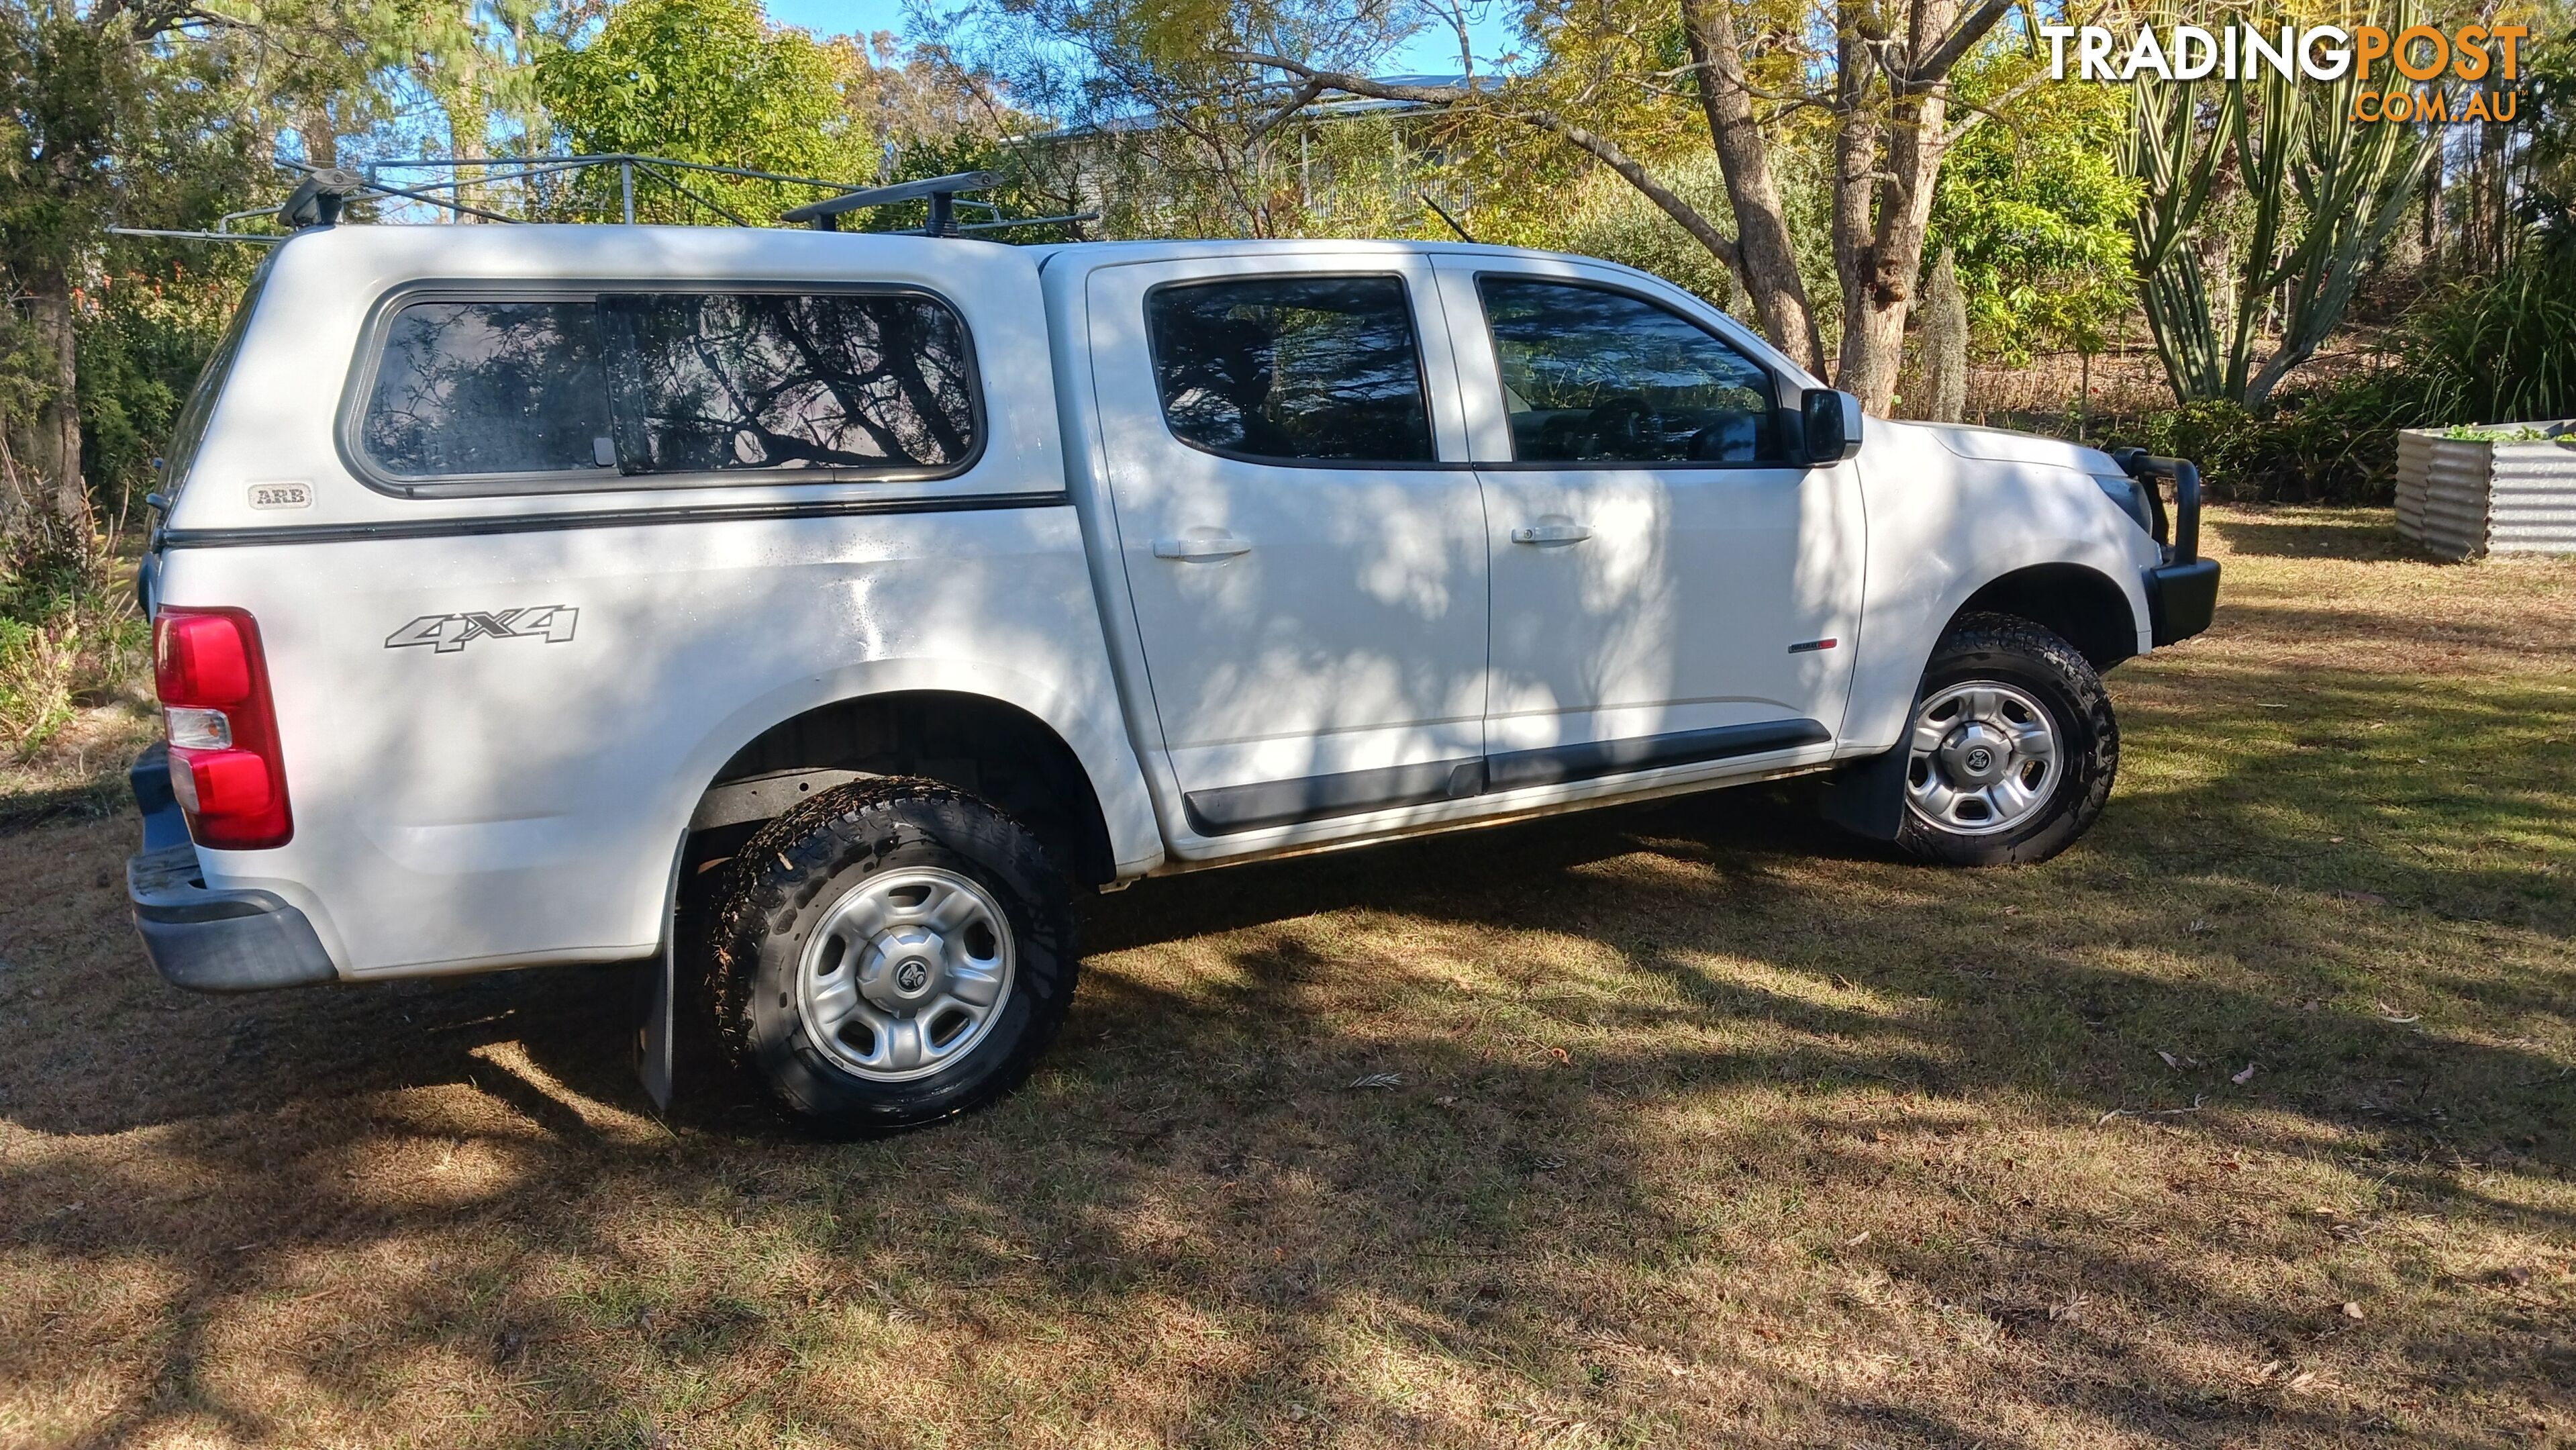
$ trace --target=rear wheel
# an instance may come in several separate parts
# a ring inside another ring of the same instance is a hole
[[[715,927],[714,1007],[720,1038],[790,1115],[825,1133],[862,1133],[916,1126],[980,1106],[1015,1088],[1062,1023],[1078,970],[1067,888],[1037,840],[1014,819],[963,791],[925,780],[877,778],[828,791],[763,827],[737,856]]]
[[[2117,772],[2117,722],[2100,676],[2073,646],[2037,624],[2005,615],[1971,615],[1943,639],[1927,669],[1905,741],[1904,812],[1897,842],[1917,857],[1946,864],[1978,866],[2043,861],[2073,844],[2101,814]]]

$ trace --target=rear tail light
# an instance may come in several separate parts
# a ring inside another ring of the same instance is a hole
[[[194,839],[205,847],[239,850],[283,846],[293,833],[268,679],[257,624],[250,614],[240,609],[163,606],[154,623],[156,681],[168,731],[173,791],[187,814]]]

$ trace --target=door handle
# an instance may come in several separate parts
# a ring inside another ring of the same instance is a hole
[[[1215,561],[1249,552],[1252,547],[1250,541],[1231,536],[1155,539],[1150,548],[1155,558],[1185,561]]]
[[[1592,530],[1586,525],[1567,523],[1517,527],[1510,531],[1509,537],[1514,543],[1537,544],[1578,542],[1592,537]]]

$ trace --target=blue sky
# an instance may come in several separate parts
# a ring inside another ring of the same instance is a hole
[[[883,29],[905,34],[904,0],[766,0],[766,8],[773,21],[803,27],[819,35],[868,34]],[[1457,69],[1454,42],[1445,33],[1423,34],[1375,69],[1381,74],[1416,73],[1454,73]],[[1511,6],[1491,4],[1472,32],[1481,69],[1486,59],[1506,49],[1512,41]]]

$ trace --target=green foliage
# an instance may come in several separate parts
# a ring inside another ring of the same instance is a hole
[[[120,588],[106,566],[108,557],[89,541],[69,538],[59,529],[38,527],[19,534],[0,553],[0,754],[22,761],[40,752],[72,717],[75,704],[124,692],[134,697],[149,659],[149,633],[127,590]]]
[[[108,275],[79,321],[78,353],[84,472],[93,496],[109,521],[136,514],[140,497],[154,486],[152,462],[168,444],[179,407],[221,335],[242,286],[239,274],[252,259],[227,252],[208,258],[211,268],[171,267],[156,273],[139,270]]]
[[[2348,114],[2367,81],[2358,65],[2334,82],[2293,81],[2265,68],[2253,81],[2142,83],[2129,87],[2136,112],[2122,163],[2146,188],[2135,222],[2135,262],[2146,316],[2177,400],[2232,399],[2259,410],[2282,379],[2309,358],[2339,323],[2369,260],[2402,219],[2430,150],[2418,126],[2354,124]],[[2277,296],[2280,334],[2268,357],[2254,358]],[[2415,23],[2411,0],[2401,0],[2384,22],[2396,30]]]
[[[2148,414],[2130,426],[2111,428],[2105,446],[2144,445],[2150,452],[2194,460],[2214,497],[2230,500],[2384,505],[2392,495],[2397,431],[2418,421],[2411,380],[2401,373],[2386,370],[2280,396],[2260,415],[2226,399],[2198,400]]]
[[[73,688],[78,664],[79,640],[77,625],[55,628],[0,618],[0,750],[23,762],[40,751],[72,716]]]
[[[2025,99],[2002,121],[1977,125],[1948,156],[1936,194],[1927,259],[1950,245],[1967,299],[1976,351],[2014,365],[2026,365],[2036,350],[2069,347],[2094,350],[2103,345],[2102,321],[2124,313],[2131,284],[2129,227],[2143,189],[2114,160],[2130,126],[2126,95],[2113,86],[2076,85],[2045,88],[2037,105]],[[1973,103],[2024,80],[2037,60],[2011,51],[1962,77],[1964,98]]]
[[[1723,307],[1731,304],[1737,292],[1733,277],[1696,239],[1627,183],[1605,170],[1594,170],[1547,192],[1549,214],[1533,230],[1532,244],[1607,259],[1657,274]],[[1669,166],[1662,179],[1706,214],[1724,215],[1723,180],[1715,156],[1705,151]]]
[[[539,95],[574,150],[591,153],[633,153],[838,181],[875,175],[871,138],[849,91],[854,79],[829,50],[801,30],[771,28],[755,0],[625,0],[588,45],[547,55],[536,66]],[[708,174],[672,171],[638,174],[637,220],[711,221],[711,210],[760,223],[813,196],[812,190]],[[615,215],[618,175],[594,168],[581,181],[591,213]]]
[[[2437,422],[2515,422],[2576,416],[2576,247],[2526,246],[2501,273],[2456,282],[2425,299],[2412,313],[2398,345],[2403,365],[2419,386],[2417,416]]]

